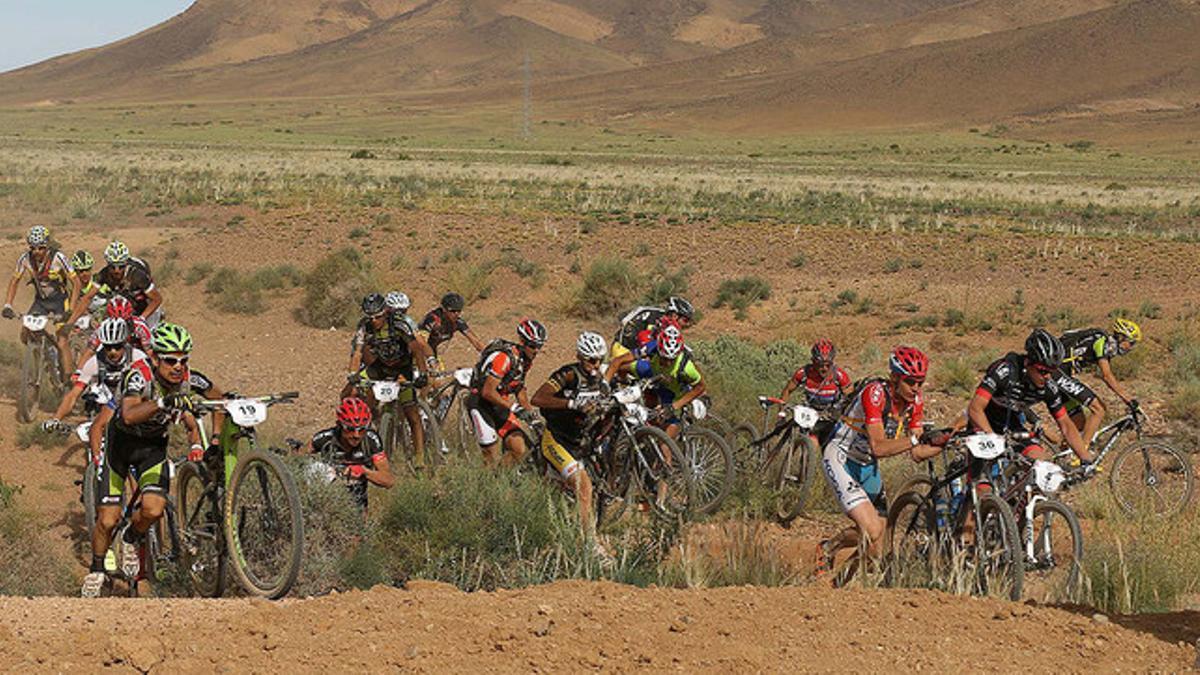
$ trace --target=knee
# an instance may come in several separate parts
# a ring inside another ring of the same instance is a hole
[[[148,500],[144,501],[140,509],[143,516],[151,521],[155,521],[162,517],[164,510],[164,503],[158,499],[152,501]]]
[[[103,509],[98,511],[96,519],[96,526],[101,530],[105,532],[111,532],[116,526],[120,519],[120,511],[115,509]]]

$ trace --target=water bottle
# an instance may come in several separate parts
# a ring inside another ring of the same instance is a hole
[[[934,501],[937,529],[945,529],[949,520],[950,507],[943,495],[939,491],[939,494],[935,496]]]

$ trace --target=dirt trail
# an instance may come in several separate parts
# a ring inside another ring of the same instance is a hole
[[[414,581],[408,590],[385,588],[275,604],[262,601],[0,599],[0,668],[24,672],[72,671],[106,666],[126,670],[180,672],[211,671],[231,666],[257,672],[311,672],[331,670],[579,671],[584,669],[715,671],[800,670],[809,671],[956,670],[969,658],[972,670],[1081,672],[1142,670],[1181,671],[1194,665],[1195,649],[1156,638],[1152,626],[1132,629],[1071,612],[984,599],[958,598],[925,591],[836,591],[820,587],[767,589],[746,587],[703,590],[638,589],[617,584],[574,581],[521,590],[466,594],[441,584]]]

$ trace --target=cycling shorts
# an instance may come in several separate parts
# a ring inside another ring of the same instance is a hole
[[[102,462],[98,474],[97,506],[120,506],[123,501],[126,479],[132,474],[136,479],[142,493],[168,494],[170,487],[170,473],[167,464],[167,449],[168,439],[164,437],[141,437],[123,433],[113,425],[108,425]]]
[[[557,440],[550,431],[546,430],[542,435],[541,448],[542,455],[562,480],[569,481],[584,467],[572,456],[571,451]],[[578,454],[580,450],[579,448],[571,448]]]
[[[409,382],[414,378],[412,365],[386,365],[377,361],[364,367],[360,372],[360,378],[372,380],[396,380],[398,376],[403,375]],[[403,387],[399,393],[396,402],[403,407],[409,407],[416,404],[416,389],[411,387]]]
[[[64,292],[44,297],[35,297],[27,313],[36,316],[45,316],[52,317],[60,320],[67,316],[67,296]]]
[[[506,407],[498,406],[486,401],[479,394],[473,393],[467,398],[467,407],[478,444],[482,447],[491,446],[519,428],[518,421],[514,413]]]
[[[826,477],[844,512],[849,514],[851,510],[866,502],[871,503],[880,515],[886,515],[887,505],[884,487],[877,463],[863,464],[848,458],[845,450],[835,443],[831,443],[824,448],[823,463]]]

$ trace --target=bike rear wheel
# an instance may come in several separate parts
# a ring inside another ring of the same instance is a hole
[[[197,465],[189,462],[181,465],[176,478],[180,544],[179,558],[181,570],[186,574],[195,593],[203,597],[220,597],[225,590],[227,579],[227,559],[221,525],[222,504],[218,500],[216,488],[204,480]]]
[[[762,455],[761,446],[753,444],[757,437],[757,431],[752,425],[743,422],[734,426],[727,440],[733,452],[735,467],[738,473],[744,474],[754,472],[760,464]]]
[[[937,524],[933,499],[926,496],[928,492],[915,489],[903,492],[892,502],[888,511],[885,538],[886,561],[885,566],[885,583],[890,586],[934,586],[942,557],[944,533]]]
[[[224,532],[235,578],[247,593],[272,599],[280,598],[290,590],[298,575],[302,561],[303,525],[298,489],[290,473],[279,458],[269,452],[253,450],[240,455],[225,496]]]
[[[1047,499],[1039,501],[1034,506],[1032,522],[1025,525],[1026,546],[1032,546],[1032,559],[1026,559],[1025,584],[1029,595],[1040,602],[1076,601],[1078,597],[1084,551],[1082,533],[1078,519],[1072,510],[1062,502]]]
[[[1143,514],[1165,517],[1173,516],[1181,512],[1191,500],[1194,490],[1194,477],[1190,462],[1185,455],[1167,444],[1155,441],[1139,441],[1119,451],[1112,464],[1110,476],[1110,487],[1117,502],[1125,513],[1132,516]]]
[[[775,517],[786,527],[802,513],[811,495],[815,472],[814,467],[817,462],[818,452],[810,436],[797,432],[792,432],[792,438],[780,441],[784,443],[789,443],[791,447],[781,447],[767,468],[768,485],[775,491]]]
[[[686,469],[692,484],[691,490],[693,501],[690,508],[694,513],[713,514],[721,505],[731,490],[735,474],[732,450],[724,438],[714,430],[693,425],[683,429],[679,439],[683,447],[682,461],[686,461]]]
[[[445,462],[446,454],[442,451],[449,448],[444,448],[441,431],[433,412],[423,399],[418,399],[416,405],[424,432],[424,442],[420,452],[420,462],[414,461],[412,431],[405,412],[400,412],[393,417],[394,457],[404,457],[414,468],[421,466],[428,468],[439,466]]]
[[[42,370],[42,353],[36,342],[31,338],[30,342],[26,344],[21,363],[21,386],[17,393],[17,418],[20,423],[27,423],[33,421],[34,413],[38,406],[40,381]]]
[[[683,460],[681,447],[664,431],[656,427],[645,426],[634,429],[632,442],[628,437],[623,437],[616,442],[614,452],[622,463],[618,468],[628,482],[626,503],[644,501],[660,516],[674,518],[687,513],[691,497],[692,482],[687,472],[687,462]],[[670,454],[671,460],[669,464],[664,461],[666,452]]]
[[[979,496],[979,511],[980,520],[975,530],[974,584],[973,595],[998,595],[1014,601],[1020,600],[1023,591],[1024,573],[1024,556],[1021,550],[1019,532],[1011,508],[1005,501],[995,494],[989,493]]]

